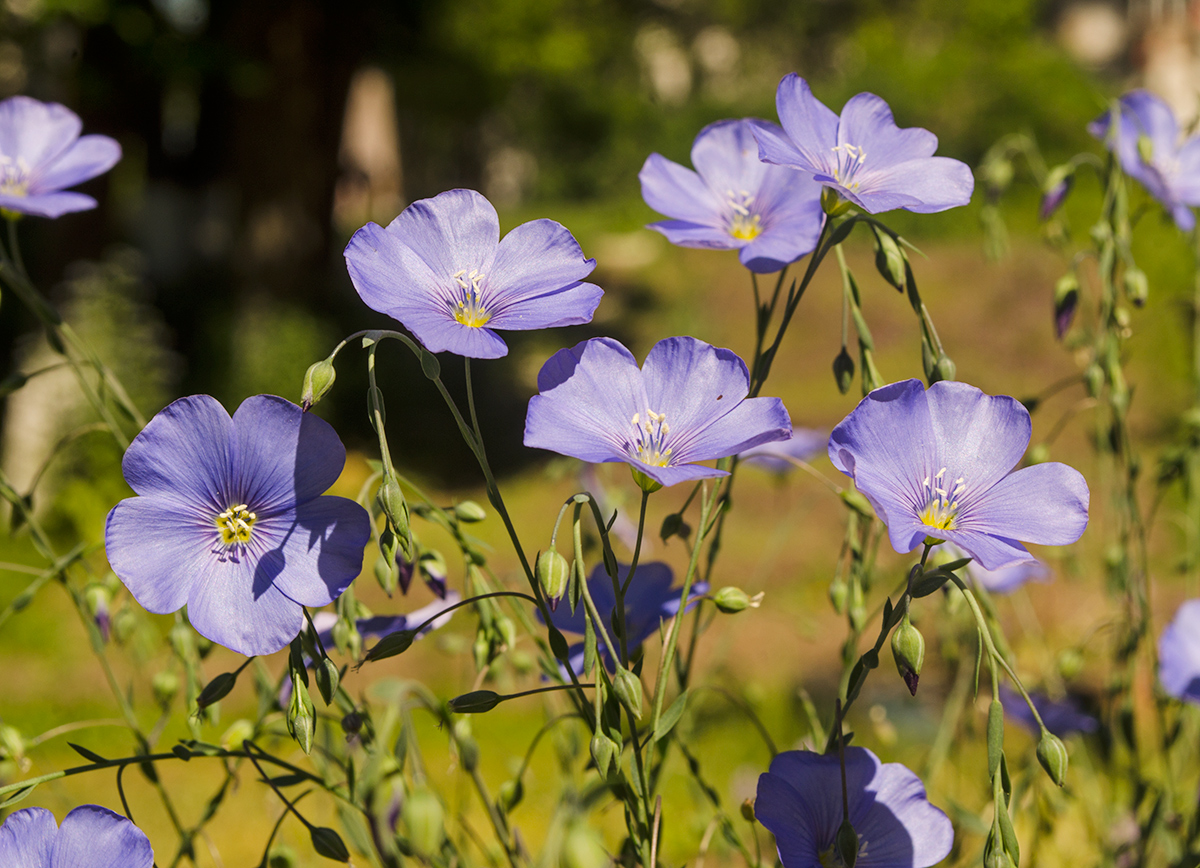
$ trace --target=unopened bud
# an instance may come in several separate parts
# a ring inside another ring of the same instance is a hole
[[[340,679],[340,675],[337,665],[327,657],[323,657],[316,665],[314,669],[315,680],[322,698],[326,705],[332,704],[334,696],[337,692]]]
[[[105,586],[97,582],[88,586],[85,592],[85,600],[87,607],[102,638],[106,643],[109,639],[111,630],[111,622],[109,609],[111,601],[111,594]]]
[[[570,566],[564,557],[555,549],[550,549],[539,554],[536,563],[536,573],[539,584],[548,598],[555,604],[563,597],[567,589],[570,572]]]
[[[457,504],[454,508],[455,517],[461,522],[468,523],[473,523],[480,522],[486,519],[486,513],[482,506],[475,502],[469,500]]]
[[[305,412],[322,399],[332,387],[336,377],[335,369],[331,359],[325,359],[312,364],[305,374],[302,387],[301,406]]]
[[[849,354],[844,344],[833,362],[832,368],[837,386],[841,394],[846,394],[853,383],[856,367],[853,359]]]
[[[1105,376],[1102,368],[1098,364],[1092,363],[1084,370],[1084,380],[1089,396],[1094,398],[1099,396],[1103,388],[1105,381]]]
[[[1078,677],[1083,670],[1085,662],[1083,656],[1077,648],[1066,648],[1058,656],[1057,663],[1059,674],[1064,681],[1071,681]]]
[[[1056,167],[1048,174],[1043,186],[1043,193],[1039,209],[1039,219],[1043,222],[1047,221],[1058,209],[1062,204],[1072,188],[1074,180],[1074,168],[1067,163]]]
[[[493,691],[484,689],[469,692],[449,700],[448,704],[451,711],[458,713],[484,713],[493,709],[499,704],[503,697]]]
[[[1036,750],[1037,758],[1053,782],[1061,788],[1064,784],[1068,764],[1068,756],[1065,746],[1061,740],[1048,730],[1043,729]]]
[[[924,655],[924,639],[919,630],[913,626],[906,613],[899,626],[892,632],[891,647],[898,671],[913,696],[916,694]]]
[[[1011,183],[1014,176],[1014,168],[1011,160],[1004,156],[999,155],[986,160],[981,168],[983,177],[988,187],[989,193],[993,196],[999,196]]]
[[[1012,861],[1005,850],[998,843],[994,843],[992,847],[985,856],[985,868],[1014,868]]]
[[[328,827],[311,827],[311,839],[314,850],[320,855],[329,859],[342,862],[349,862],[350,857],[348,849],[336,831]]]
[[[875,230],[876,250],[875,263],[877,269],[883,278],[895,288],[900,291],[904,291],[907,284],[906,266],[907,258],[897,240],[887,232]]]
[[[639,678],[631,671],[623,667],[619,667],[613,679],[613,689],[620,700],[636,718],[640,718],[642,711],[642,686]]]
[[[313,713],[313,708],[306,685],[300,678],[293,674],[292,679],[292,696],[289,704],[287,720],[288,727],[296,742],[306,754],[311,752],[315,730],[315,719]]]
[[[381,508],[395,534],[402,539],[409,536],[409,510],[400,485],[396,479],[390,475],[385,477],[378,491],[378,499]]]
[[[746,592],[739,588],[731,586],[726,586],[717,591],[712,597],[714,603],[721,612],[729,614],[740,612],[748,608],[758,608],[764,596],[762,591],[753,597],[749,596]]]
[[[228,694],[236,684],[237,674],[230,672],[220,674],[211,680],[201,692],[197,698],[198,709],[203,709],[217,702]]]
[[[1130,267],[1125,270],[1123,278],[1125,292],[1131,303],[1138,308],[1143,307],[1148,297],[1149,289],[1147,276],[1140,268]]]
[[[438,853],[441,849],[445,834],[444,825],[444,809],[436,794],[427,786],[419,786],[410,791],[406,796],[401,808],[401,815],[407,829],[409,842],[416,853],[428,859]]]
[[[849,589],[848,585],[842,578],[837,578],[830,584],[829,591],[829,595],[831,603],[836,613],[840,615],[845,614],[846,607]]]
[[[954,381],[956,374],[956,366],[949,357],[942,353],[938,357],[934,366],[932,382],[949,381]]]
[[[602,734],[595,734],[592,739],[590,745],[590,751],[598,772],[602,778],[608,780],[613,769],[613,764],[619,753],[619,748],[611,739]]]
[[[364,662],[374,661],[394,656],[404,652],[411,646],[416,636],[415,630],[402,630],[390,634],[386,636],[368,650],[364,658]]]
[[[630,467],[633,480],[641,490],[648,494],[653,493],[661,489],[663,485],[631,465]]]
[[[521,778],[517,778],[503,782],[498,790],[498,802],[505,812],[510,812],[522,801],[524,793]]]
[[[751,798],[746,798],[740,807],[741,816],[748,822],[753,823],[756,821],[755,806],[755,800]]]
[[[844,214],[853,207],[853,203],[842,197],[840,193],[831,187],[826,186],[822,188],[821,199],[821,206],[825,213],[831,217],[838,217]]]
[[[843,820],[836,834],[835,843],[836,852],[845,868],[854,868],[857,858],[859,847],[859,841],[858,836],[847,818]]]

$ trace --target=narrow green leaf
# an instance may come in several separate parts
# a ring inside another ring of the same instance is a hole
[[[666,737],[678,722],[686,708],[689,692],[681,693],[661,716],[655,729],[652,737],[654,741],[658,741]]]

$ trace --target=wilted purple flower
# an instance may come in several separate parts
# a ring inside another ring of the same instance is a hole
[[[639,565],[625,598],[626,634],[628,648],[631,653],[658,630],[661,623],[674,617],[679,611],[682,587],[672,588],[673,572],[666,563],[650,562]],[[587,580],[588,588],[601,620],[615,648],[621,647],[609,628],[616,602],[612,581],[601,564],[593,569]],[[572,614],[568,605],[560,605],[552,613],[552,622],[561,631],[581,634],[585,633],[586,605],[581,601]],[[577,674],[583,675],[583,643],[570,648],[570,664]],[[704,582],[694,582],[690,591],[689,610],[700,595],[707,593],[709,585]],[[597,649],[610,671],[613,667],[602,638],[598,637]],[[618,577],[623,584],[628,575],[630,565],[618,563]]]
[[[1099,721],[1094,717],[1083,712],[1076,701],[1070,695],[1056,701],[1042,694],[1030,692],[1030,696],[1047,729],[1052,733],[1063,738],[1072,733],[1093,733],[1099,729]],[[1039,735],[1040,728],[1022,695],[1005,685],[999,687],[1001,701],[1006,715],[1035,736]]]
[[[9,868],[114,868],[151,868],[153,861],[152,847],[145,834],[127,818],[100,806],[86,805],[73,809],[58,827],[52,812],[43,808],[26,808],[12,813],[0,827],[0,864]]]
[[[1179,699],[1200,705],[1200,598],[1183,602],[1172,621],[1163,632],[1158,644],[1159,666],[1159,679],[1167,693]]]
[[[366,511],[350,499],[321,495],[339,476],[345,461],[345,449],[331,425],[282,398],[263,395],[244,400],[232,419],[215,399],[205,395],[180,398],[155,416],[127,450],[122,465],[126,480],[139,496],[123,500],[107,515],[106,546],[110,565],[142,606],[153,613],[170,613],[187,604],[189,621],[202,636],[246,655],[269,654],[289,644],[304,624],[301,606],[326,606],[358,576],[371,527]]]
[[[1008,396],[989,396],[964,382],[940,381],[927,390],[915,378],[873,390],[832,433],[828,451],[834,466],[852,478],[888,527],[892,547],[900,553],[910,552],[928,538],[952,542],[991,571],[1033,559],[1020,540],[1051,546],[1075,542],[1086,528],[1089,491],[1083,477],[1071,467],[1052,461],[1010,472],[1026,450],[1032,429],[1029,414],[1021,403]]]
[[[777,109],[783,128],[782,135],[773,125],[755,127],[760,157],[765,162],[792,167],[812,174],[816,180],[872,214],[900,208],[919,213],[937,212],[969,203],[975,182],[969,167],[956,159],[933,156],[938,144],[935,134],[920,128],[897,128],[888,104],[875,94],[861,93],[847,101],[840,118],[814,97],[806,81],[793,72],[782,79],[777,91]]]
[[[594,463],[623,461],[661,485],[728,474],[720,470],[692,463],[729,456],[768,441],[786,439],[792,432],[787,412],[778,398],[747,398],[750,377],[743,361],[735,354],[690,337],[675,337],[658,342],[650,351],[641,371],[630,351],[611,338],[596,338],[559,351],[544,364],[537,379],[540,393],[529,401],[524,440],[526,446],[546,449]]]
[[[55,218],[67,213],[95,208],[98,202],[90,196],[65,189],[100,175],[114,166],[121,159],[121,148],[114,139],[101,135],[80,136],[82,125],[80,118],[65,106],[55,103],[44,103],[26,96],[14,96],[0,102],[0,210],[22,214]]]
[[[791,438],[762,444],[739,453],[740,460],[746,464],[759,467],[777,474],[784,474],[794,469],[797,462],[806,462],[826,449],[829,436],[827,432],[810,429],[794,429]]]
[[[691,153],[694,172],[655,153],[648,157],[639,175],[643,197],[651,208],[674,219],[649,224],[676,245],[699,248],[738,249],[740,262],[754,273],[776,272],[815,249],[824,218],[820,203],[821,188],[809,175],[781,166],[771,166],[759,160],[753,129],[756,124],[775,127],[766,121],[726,120],[706,126],[696,137]]]
[[[1170,107],[1158,97],[1146,90],[1135,90],[1121,97],[1118,104],[1119,123],[1114,131],[1112,127],[1112,112],[1107,112],[1088,125],[1088,131],[1116,154],[1123,170],[1142,184],[1172,215],[1178,227],[1185,231],[1192,231],[1196,220],[1190,206],[1200,205],[1200,135],[1194,135],[1181,143],[1177,121]]]
[[[953,826],[943,812],[929,803],[923,784],[914,773],[900,763],[883,763],[868,749],[848,746],[844,749],[848,819],[858,837],[857,868],[928,868],[949,855],[953,842]],[[774,756],[769,771],[759,777],[755,807],[756,818],[775,835],[779,856],[784,868],[813,868],[842,864],[835,850],[835,839],[843,818],[841,766],[837,754],[823,755],[806,751],[787,751]]]
[[[507,346],[494,330],[528,330],[588,323],[603,293],[599,287],[581,281],[595,268],[595,260],[585,258],[578,243],[567,229],[554,221],[541,218],[518,226],[500,240],[497,212],[479,192],[458,188],[411,204],[385,228],[370,222],[355,233],[344,251],[351,280],[365,304],[401,322],[432,352],[448,351],[472,358],[498,358],[507,354]]]

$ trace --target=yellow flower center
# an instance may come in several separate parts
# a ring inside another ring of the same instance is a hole
[[[646,409],[646,420],[642,421],[640,414],[635,413],[631,420],[635,430],[635,439],[631,449],[631,455],[646,464],[662,467],[669,465],[672,448],[666,446],[666,440],[670,430],[665,415]]]
[[[256,514],[250,511],[247,504],[240,504],[229,508],[215,517],[215,523],[221,535],[222,542],[228,547],[240,543],[244,544],[250,540],[252,533],[252,528],[257,519]]]
[[[754,201],[755,197],[744,190],[737,192],[731,190],[727,192],[727,199],[732,212],[728,228],[729,233],[734,237],[740,240],[752,240],[762,233],[761,216],[751,212],[750,207]]]
[[[964,478],[960,477],[951,483],[946,478],[946,468],[942,468],[931,478],[927,476],[923,482],[926,504],[920,515],[920,519],[925,525],[938,530],[954,530],[960,506],[957,498],[966,489]]]
[[[860,182],[853,180],[865,161],[865,153],[861,147],[846,143],[831,148],[836,153],[837,165],[833,172],[833,176],[838,183],[847,189],[857,191]]]
[[[451,275],[463,291],[462,299],[454,307],[454,315],[457,322],[468,327],[483,327],[491,320],[491,313],[484,308],[480,298],[480,284],[485,275],[476,269],[468,271],[463,269]]]
[[[20,158],[15,160],[0,154],[0,194],[21,197],[27,196],[29,183],[30,169],[25,160]]]

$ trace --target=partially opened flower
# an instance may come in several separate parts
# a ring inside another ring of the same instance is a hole
[[[1177,121],[1170,107],[1160,98],[1145,90],[1136,90],[1122,96],[1118,103],[1119,121],[1114,129],[1111,110],[1088,125],[1089,132],[1116,154],[1123,170],[1142,184],[1172,215],[1178,227],[1187,232],[1195,226],[1195,218],[1190,206],[1200,205],[1200,135],[1193,135],[1182,142]]]
[[[1047,729],[1052,733],[1063,738],[1073,733],[1094,733],[1100,728],[1097,718],[1082,711],[1075,699],[1068,695],[1058,700],[1030,691],[1030,696]],[[1001,701],[1006,715],[1036,737],[1040,734],[1040,727],[1022,696],[1006,685],[1001,685],[999,689]]]
[[[1158,644],[1159,666],[1159,679],[1167,693],[1179,699],[1200,705],[1200,598],[1183,602],[1172,621],[1163,632]]]
[[[101,135],[80,136],[82,125],[80,118],[65,106],[55,103],[44,103],[26,96],[14,96],[0,102],[0,211],[54,218],[67,213],[96,208],[97,202],[92,196],[65,190],[110,170],[121,159],[121,148],[114,139]]]
[[[754,466],[782,475],[796,468],[799,463],[806,463],[815,456],[825,451],[828,443],[828,432],[811,429],[793,429],[792,436],[788,439],[764,443],[739,453],[739,458],[743,463]]]
[[[1087,525],[1089,491],[1081,474],[1058,462],[1041,463],[1011,472],[1028,445],[1032,427],[1027,409],[1010,396],[989,396],[964,382],[940,381],[926,390],[919,380],[907,380],[874,390],[832,431],[828,451],[834,466],[853,479],[888,528],[891,543],[897,552],[910,552],[927,539],[951,541],[990,571],[1033,560],[1021,541],[1047,545],[1066,545],[1078,539]]]
[[[666,563],[650,562],[639,565],[625,598],[626,632],[627,645],[631,654],[646,640],[658,632],[661,623],[672,618],[678,613],[681,601],[682,587],[672,587],[673,572]],[[601,563],[593,569],[587,580],[588,588],[606,632],[615,649],[621,646],[609,627],[616,605],[616,599],[611,579]],[[581,634],[585,633],[586,605],[581,601],[572,614],[568,605],[560,604],[552,614],[552,621],[561,631]],[[570,649],[570,664],[577,674],[583,675],[583,646],[581,642]],[[690,591],[689,610],[700,595],[707,593],[708,583],[694,582]],[[609,670],[614,668],[602,638],[598,637],[597,649]],[[628,576],[629,565],[618,563],[618,577],[623,584]]]
[[[820,205],[820,187],[808,174],[781,166],[771,166],[759,160],[753,129],[756,123],[773,126],[764,121],[726,120],[706,126],[697,136],[690,154],[695,172],[655,153],[648,157],[639,175],[643,197],[651,208],[674,219],[649,224],[676,245],[701,248],[738,249],[740,262],[754,273],[776,272],[815,249],[824,218]]]
[[[943,812],[929,803],[923,784],[913,772],[899,763],[882,764],[869,749],[848,746],[845,750],[847,818],[859,838],[856,868],[928,868],[949,855],[953,842],[953,825]],[[769,771],[759,777],[755,807],[756,818],[775,835],[779,856],[784,868],[817,868],[842,865],[835,848],[836,835],[843,819],[843,794],[841,766],[837,754],[823,755],[807,751],[787,751],[774,756]]]
[[[26,808],[12,813],[0,827],[0,864],[8,868],[152,868],[153,854],[148,837],[127,818],[100,806],[86,805],[73,809],[58,827],[52,812],[43,808]]]
[[[888,104],[875,94],[861,93],[851,98],[843,108],[840,118],[814,97],[806,81],[793,72],[782,79],[777,91],[776,101],[783,132],[769,124],[755,128],[762,161],[800,169],[871,214],[900,208],[919,213],[937,212],[969,203],[975,181],[969,167],[956,159],[933,156],[938,144],[935,134],[920,128],[897,128]]]
[[[747,398],[750,377],[743,361],[736,355],[688,336],[662,340],[651,349],[641,370],[627,348],[611,338],[594,338],[558,352],[543,365],[538,377],[539,394],[529,401],[524,440],[526,446],[546,449],[594,463],[623,461],[658,484],[669,485],[688,480],[727,475],[725,471],[694,463],[729,456],[768,441],[786,439],[791,433],[790,420],[779,398]]]
[[[582,281],[595,268],[595,260],[585,258],[578,243],[567,229],[552,220],[541,219],[522,224],[500,239],[498,214],[485,197],[472,190],[456,189],[411,204],[385,228],[370,222],[355,233],[345,250],[346,265],[356,290],[367,305],[401,322],[432,352],[448,351],[471,358],[498,358],[507,354],[507,346],[494,330],[531,330],[590,322],[603,293],[599,287]]]
[[[111,567],[148,612],[170,613],[187,604],[189,621],[204,637],[246,655],[270,654],[290,643],[304,623],[301,606],[326,606],[358,576],[371,528],[366,510],[349,499],[320,495],[338,479],[345,461],[345,448],[329,424],[281,398],[263,395],[244,400],[232,419],[215,399],[202,395],[178,399],[154,417],[126,451],[122,467],[126,479],[138,496],[123,500],[107,515],[106,548]]]

